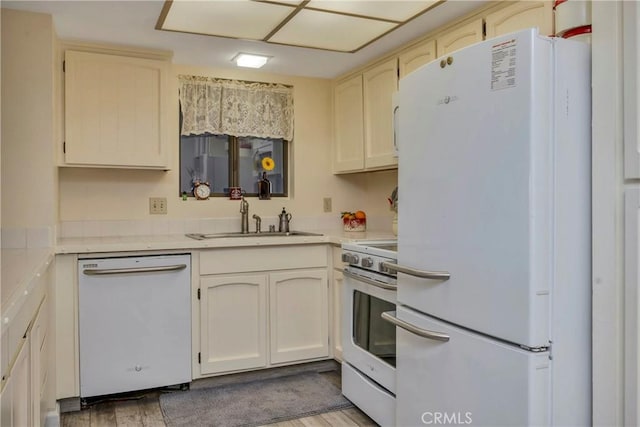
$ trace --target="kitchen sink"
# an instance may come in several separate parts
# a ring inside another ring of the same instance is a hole
[[[245,233],[239,232],[229,232],[205,234],[203,233],[190,233],[184,235],[188,237],[197,240],[201,240],[221,238],[251,237],[274,237],[297,236],[322,236],[322,234],[309,232],[297,231],[292,231],[288,232],[262,232],[258,233],[254,232]]]

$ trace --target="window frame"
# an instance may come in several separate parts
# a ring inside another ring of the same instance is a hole
[[[240,169],[239,165],[240,153],[240,137],[228,135],[218,135],[227,137],[228,149],[228,188],[235,187],[239,187],[240,177]],[[283,193],[271,193],[271,198],[281,198],[288,197],[289,193],[289,159],[290,141],[281,139],[283,145],[282,154]],[[179,135],[179,142],[180,146],[179,153],[179,195],[184,197],[184,191],[188,197],[195,198],[193,191],[187,192],[182,190],[183,186],[182,177],[182,135]],[[213,188],[209,198],[220,197],[230,197],[229,192],[213,192]],[[257,192],[242,192],[247,197],[259,197]],[[204,136],[213,136],[211,133]],[[179,118],[182,120],[181,113]],[[268,138],[260,138],[265,140]]]

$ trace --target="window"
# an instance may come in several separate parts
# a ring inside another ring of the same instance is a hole
[[[246,195],[255,196],[259,195],[259,181],[269,180],[270,196],[287,196],[288,180],[288,150],[293,137],[293,87],[280,84],[238,81],[194,76],[178,76],[180,91],[180,193],[192,196],[195,181],[208,182],[214,196],[228,196],[231,187],[240,187]]]
[[[212,196],[229,196],[229,187],[240,187],[247,196],[258,196],[258,182],[263,178],[263,171],[271,184],[271,197],[287,196],[288,173],[288,142],[282,139],[275,139],[251,137],[237,137],[226,135],[198,135],[180,136],[180,192],[193,197],[194,181],[208,182],[211,188]],[[262,165],[262,160],[266,157],[273,159],[274,165],[273,170],[265,170]]]

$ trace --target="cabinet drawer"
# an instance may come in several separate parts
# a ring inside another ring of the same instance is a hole
[[[328,263],[327,249],[325,245],[315,245],[311,246],[292,246],[261,248],[238,248],[200,251],[200,275],[212,274],[261,271],[321,267],[326,267]]]

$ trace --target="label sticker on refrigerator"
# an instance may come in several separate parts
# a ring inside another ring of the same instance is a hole
[[[492,91],[515,87],[516,85],[516,53],[517,55],[516,39],[511,39],[492,46],[491,84]]]

